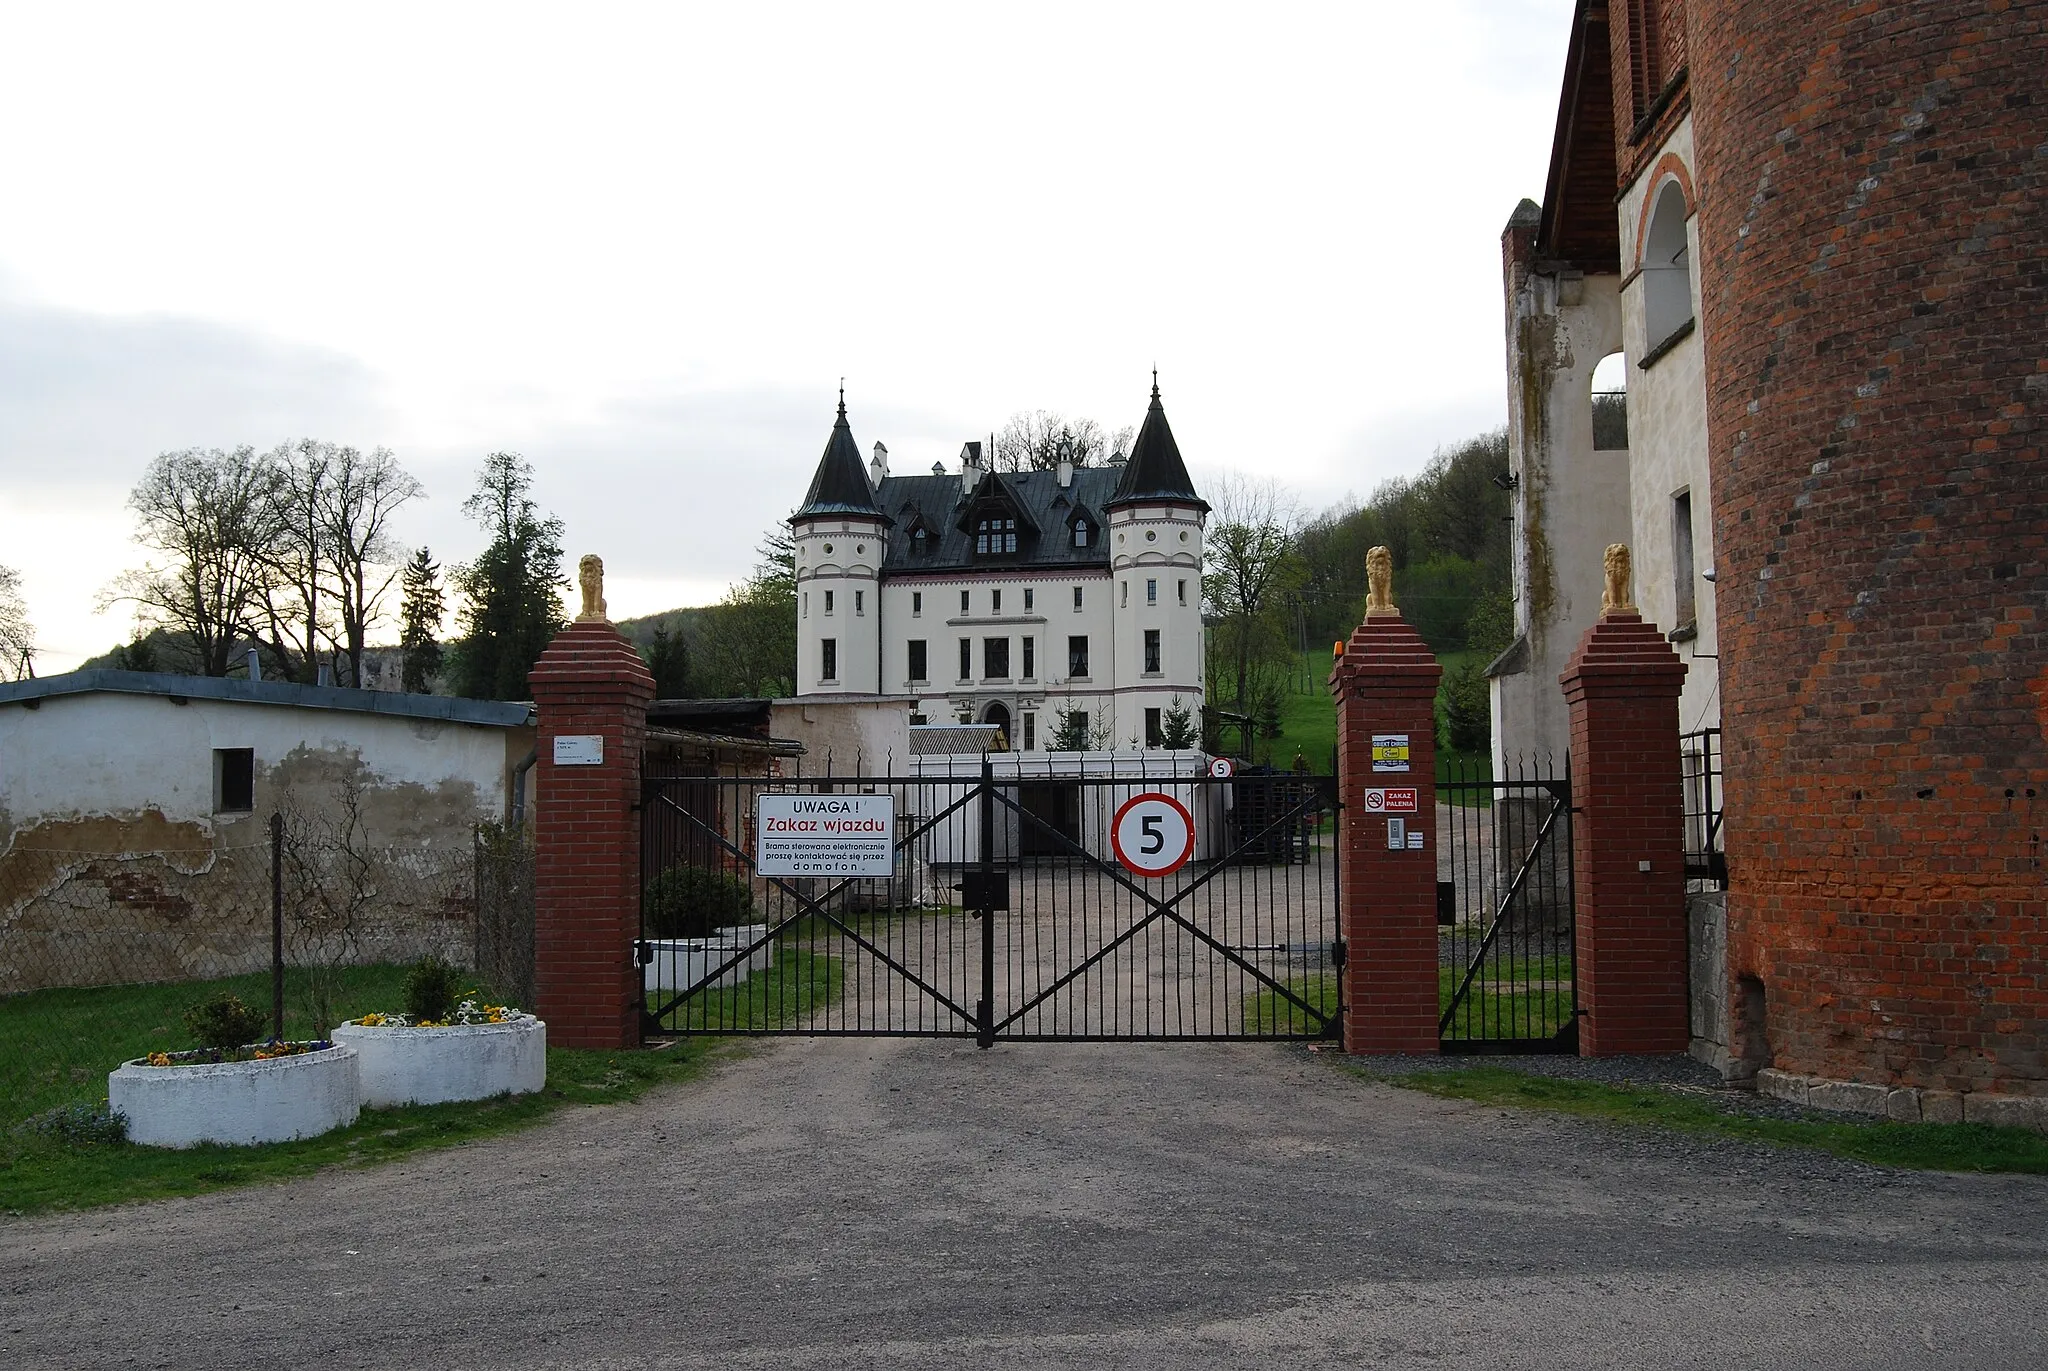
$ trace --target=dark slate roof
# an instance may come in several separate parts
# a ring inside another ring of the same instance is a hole
[[[1069,488],[1061,489],[1052,470],[986,475],[971,497],[962,495],[960,474],[885,477],[875,495],[882,512],[893,524],[883,573],[937,572],[1010,566],[1033,568],[1107,568],[1106,523],[1099,512],[1114,492],[1121,472],[1118,468],[1076,468]],[[976,557],[969,505],[976,500],[995,497],[997,490],[1015,504],[1020,517],[1019,550],[1015,555]],[[1085,513],[1096,532],[1087,548],[1074,548],[1069,530],[1076,509]],[[930,554],[921,559],[914,554],[913,527],[920,521],[934,537]],[[1028,524],[1036,524],[1037,534],[1028,531]]]
[[[531,722],[532,707],[529,703],[492,701],[268,681],[95,669],[0,685],[0,705],[20,703],[31,707],[44,698],[99,693],[147,695],[180,699],[202,699],[387,715],[498,727],[522,726]]]
[[[875,514],[877,509],[867,470],[851,433],[842,394],[835,423],[805,500],[792,518],[838,514]]]
[[[1198,498],[1164,412],[1155,377],[1148,411],[1108,506],[1163,499],[1196,504],[1206,512],[1209,506]]]

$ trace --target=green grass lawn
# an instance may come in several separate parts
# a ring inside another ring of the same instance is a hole
[[[41,991],[0,999],[0,1061],[7,1069],[0,1106],[0,1213],[21,1213],[195,1194],[236,1185],[288,1179],[333,1166],[366,1165],[530,1126],[563,1107],[633,1099],[653,1085],[691,1078],[721,1045],[715,1036],[684,1040],[649,1051],[548,1049],[547,1087],[535,1094],[442,1105],[363,1110],[357,1124],[316,1138],[262,1146],[160,1149],[102,1140],[107,1073],[121,1063],[153,1051],[190,1046],[181,1019],[187,1006],[224,990],[265,1008],[271,1003],[268,973],[202,982]],[[799,949],[779,950],[776,969],[705,997],[692,1008],[699,1022],[742,1033],[804,1016],[839,995],[843,974],[838,958]],[[336,1006],[342,1019],[399,1007],[406,967],[371,966],[342,970]],[[286,1037],[308,1037],[303,976],[288,976]]]
[[[1270,989],[1262,990],[1247,1000],[1243,1008],[1243,1023],[1246,1034],[1273,1036],[1317,1036],[1322,1030],[1320,1020],[1326,1021],[1338,1011],[1338,986],[1334,973],[1293,979],[1286,981],[1287,988],[1316,1011],[1313,1016],[1293,1000]]]
[[[1574,1004],[1572,959],[1568,956],[1525,958],[1489,957],[1444,1032],[1446,1040],[1539,1039],[1552,1037],[1571,1022]],[[1439,1016],[1449,1007],[1466,970],[1460,966],[1439,967]]]
[[[793,1025],[839,999],[843,989],[844,967],[841,959],[778,941],[772,966],[733,986],[708,989],[673,1007],[676,991],[653,992],[647,996],[647,1010],[658,1013],[667,1009],[659,1024],[660,1031],[697,1034],[757,1033]]]
[[[2048,1136],[2024,1129],[1971,1124],[1919,1124],[1793,1120],[1723,1110],[1709,1098],[1670,1089],[1533,1076],[1501,1068],[1477,1067],[1389,1078],[1391,1084],[1444,1097],[1502,1106],[1533,1107],[1625,1125],[1652,1125],[1690,1133],[1813,1148],[1871,1164],[1917,1170],[2048,1174]]]
[[[1332,664],[1328,649],[1303,653],[1296,688],[1282,693],[1280,739],[1258,739],[1258,760],[1287,770],[1298,752],[1308,763],[1310,771],[1319,775],[1331,774],[1336,736],[1335,704],[1326,683]],[[1490,779],[1490,756],[1482,752],[1474,754],[1439,754],[1437,770],[1440,783],[1455,769],[1463,779]],[[1455,652],[1441,657],[1446,670],[1469,661],[1484,666],[1491,656],[1482,652]],[[1236,747],[1237,732],[1227,728],[1224,738],[1226,747]]]

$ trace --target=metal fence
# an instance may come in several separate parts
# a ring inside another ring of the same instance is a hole
[[[265,842],[216,846],[206,841],[93,850],[12,844],[0,856],[0,1131],[46,1109],[104,1098],[108,1070],[144,1052],[190,1047],[181,1018],[190,1005],[222,991],[237,995],[293,1038],[370,1009],[395,1009],[404,965],[429,954],[474,969],[495,993],[531,1003],[532,892],[530,847],[507,836],[462,847],[368,844],[274,821]]]
[[[1184,1039],[1330,1036],[1336,1032],[1336,864],[1332,783],[1286,773],[1214,778],[1187,767],[1167,776],[1076,775],[1022,765],[996,769],[961,774],[768,780],[730,777],[650,778],[643,811],[643,960],[648,1031],[953,1036],[996,1039]],[[893,869],[887,877],[767,876],[758,871],[757,805],[763,795],[885,795],[893,798]],[[1114,854],[1118,814],[1140,795],[1169,796],[1191,827],[1186,863],[1153,878],[1134,873]]]
[[[1456,769],[1438,787],[1438,888],[1440,1041],[1446,1052],[1576,1051],[1575,909],[1571,843],[1571,792],[1569,771],[1544,760],[1522,760],[1500,778]]]

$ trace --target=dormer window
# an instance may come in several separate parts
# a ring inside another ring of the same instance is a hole
[[[1090,546],[1092,531],[1089,524],[1084,520],[1076,520],[1072,527],[1072,545],[1076,548],[1085,548]]]
[[[912,556],[922,558],[929,556],[930,542],[928,531],[920,525],[912,531]]]
[[[992,555],[1016,552],[1018,547],[1015,518],[984,518],[978,521],[976,529],[976,555]]]

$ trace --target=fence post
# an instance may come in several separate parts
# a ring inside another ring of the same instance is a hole
[[[1624,545],[1608,549],[1608,591],[1601,618],[1587,631],[1560,678],[1569,711],[1576,913],[1575,961],[1582,1056],[1683,1052],[1689,1047],[1688,945],[1684,882],[1684,828],[1678,700],[1687,669],[1660,632],[1628,602],[1629,559]]]
[[[535,834],[535,1008],[548,1025],[551,1046],[613,1048],[639,1045],[644,994],[633,946],[639,934],[642,753],[653,681],[638,653],[603,615],[601,562],[586,556],[581,567],[584,611],[549,644],[528,676],[537,712]]]
[[[1344,1044],[1350,1053],[1436,1053],[1439,1049],[1434,703],[1442,667],[1392,601],[1391,570],[1385,549],[1376,548],[1367,558],[1373,589],[1364,621],[1341,648],[1330,680],[1337,699],[1340,875],[1339,919],[1344,948]],[[1414,790],[1414,811],[1397,815],[1367,808],[1366,792],[1373,789]],[[1389,740],[1375,759],[1375,738]]]
[[[273,812],[270,820],[271,862],[272,970],[272,1037],[282,1041],[284,1030],[284,963],[283,954],[282,859],[284,820],[282,812]]]

